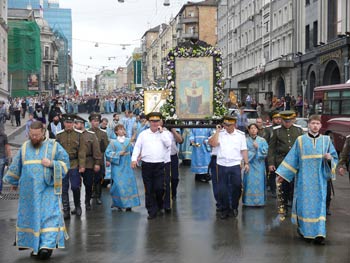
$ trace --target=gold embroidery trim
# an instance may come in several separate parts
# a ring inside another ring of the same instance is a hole
[[[323,155],[321,154],[318,154],[314,155],[304,155],[303,154],[302,159],[312,159],[323,158]]]
[[[17,179],[17,181],[20,177],[11,171],[8,171],[7,174],[15,179]]]
[[[315,223],[321,221],[326,221],[326,217],[322,216],[317,218],[305,218],[295,215],[297,214],[292,214],[292,218],[296,219],[309,223]]]
[[[297,170],[284,161],[282,163],[283,167],[284,166],[289,170],[293,172],[295,175],[297,172]]]
[[[39,237],[41,232],[42,233],[55,232],[66,231],[66,229],[63,225],[63,227],[53,228],[46,228],[40,229],[40,231],[39,232],[35,232],[33,229],[29,228],[22,228],[16,227],[16,231],[19,232],[31,233],[32,234],[36,237]]]
[[[23,165],[38,164],[41,164],[42,162],[41,158],[40,160],[31,160],[25,161],[24,160]]]

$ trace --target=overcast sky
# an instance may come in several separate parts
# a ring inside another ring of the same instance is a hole
[[[60,8],[72,8],[73,38],[73,76],[79,88],[81,80],[94,76],[105,66],[110,69],[115,69],[119,66],[125,66],[126,61],[128,56],[130,56],[134,48],[140,46],[140,39],[145,32],[150,28],[156,26],[161,23],[168,23],[171,16],[175,16],[183,5],[188,1],[184,0],[170,0],[170,7],[163,7],[164,0],[127,0],[123,3],[118,3],[118,0],[59,0]],[[115,45],[106,45],[101,43],[130,44],[132,45],[123,50],[121,46]],[[198,2],[202,0],[192,0],[192,2]],[[99,43],[99,47],[95,47],[95,43]]]

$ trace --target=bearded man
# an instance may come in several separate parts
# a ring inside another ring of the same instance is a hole
[[[20,250],[27,249],[33,249],[31,256],[36,256],[42,259],[48,259],[51,255],[53,249],[64,247],[64,239],[68,238],[60,206],[61,202],[62,181],[69,169],[69,156],[62,146],[54,140],[45,138],[45,129],[42,122],[36,121],[31,124],[29,134],[29,140],[24,143],[14,158],[3,180],[6,183],[11,184],[13,190],[19,189],[18,215],[16,229],[16,240],[15,244]]]

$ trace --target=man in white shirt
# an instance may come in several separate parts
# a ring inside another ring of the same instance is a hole
[[[147,115],[150,124],[150,128],[141,132],[136,141],[131,159],[132,163],[131,164],[132,168],[136,168],[138,160],[142,160],[142,176],[145,188],[145,198],[146,208],[148,211],[148,219],[150,220],[156,218],[158,212],[161,212],[163,208],[164,182],[164,161],[169,148],[171,147],[171,140],[168,134],[164,132],[160,124],[160,122],[162,115],[158,112],[152,112]]]
[[[236,122],[236,118],[232,116],[225,116],[223,120],[224,131],[220,132],[221,128],[218,124],[216,132],[209,140],[209,144],[213,147],[217,147],[218,187],[218,192],[221,208],[221,219],[227,219],[231,213],[235,217],[237,218],[239,201],[242,191],[241,186],[242,182],[241,175],[241,166],[242,158],[244,161],[244,170],[249,171],[247,147],[245,134],[237,129],[235,129]],[[232,203],[232,207],[230,207],[230,200]]]

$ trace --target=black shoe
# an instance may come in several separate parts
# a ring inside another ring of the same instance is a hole
[[[229,216],[227,212],[224,213],[223,212],[220,216],[220,219],[224,220],[228,218]]]
[[[50,258],[52,254],[52,250],[50,249],[40,249],[38,255],[39,259],[44,260],[48,259]]]
[[[127,207],[125,211],[127,212],[131,212],[132,210],[133,209],[129,207],[128,209]]]
[[[170,214],[171,212],[171,208],[165,208],[164,210],[166,214]]]
[[[158,216],[163,216],[164,214],[164,210],[162,209],[160,209],[157,213]]]
[[[91,205],[92,204],[89,203],[85,204],[85,207],[87,211],[90,211],[91,209]]]
[[[326,209],[326,215],[331,215],[332,214],[330,210],[328,209]]]
[[[238,215],[238,209],[233,209],[233,217],[237,217]]]
[[[318,245],[325,245],[325,238],[321,236],[317,236],[314,240],[314,243]]]
[[[65,220],[70,219],[70,212],[67,210],[65,210],[64,213],[64,218]]]
[[[81,216],[82,214],[82,210],[80,206],[78,207],[77,207],[70,213],[72,214],[76,214],[77,216]]]
[[[100,198],[97,198],[96,201],[97,204],[100,205],[102,204],[102,202]]]
[[[147,219],[150,220],[154,219],[158,216],[156,214],[154,215],[148,215]]]

